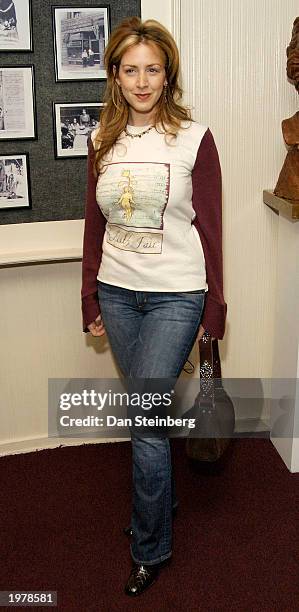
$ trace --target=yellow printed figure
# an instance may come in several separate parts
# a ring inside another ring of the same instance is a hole
[[[126,220],[127,221],[128,221],[132,218],[134,201],[133,199],[133,195],[130,187],[125,185],[123,193],[120,198],[119,197],[118,203],[124,210],[124,216]]]
[[[133,194],[132,181],[131,177],[130,170],[123,170],[122,176],[127,178],[129,180],[124,183],[124,181],[119,182],[119,187],[123,187],[123,192],[120,197],[117,203],[119,204],[124,211],[123,215],[126,221],[130,221],[132,217],[133,213],[134,203]]]

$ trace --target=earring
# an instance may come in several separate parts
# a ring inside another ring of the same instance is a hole
[[[167,103],[167,84],[165,84],[164,87],[164,103]]]

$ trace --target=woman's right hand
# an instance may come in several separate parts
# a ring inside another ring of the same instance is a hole
[[[101,315],[98,315],[98,316],[95,321],[90,324],[87,326],[91,334],[95,337],[101,336],[105,334],[105,329],[103,324]]]

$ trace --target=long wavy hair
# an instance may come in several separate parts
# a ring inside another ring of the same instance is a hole
[[[100,116],[99,128],[94,143],[96,151],[94,168],[95,174],[102,174],[104,170],[103,161],[105,157],[114,146],[127,124],[129,116],[129,106],[121,91],[116,79],[119,73],[119,69],[122,57],[128,49],[140,43],[155,44],[161,52],[165,62],[165,75],[168,83],[158,100],[155,111],[154,124],[157,131],[159,124],[167,137],[176,138],[182,121],[192,121],[190,109],[180,103],[183,93],[180,83],[180,65],[178,48],[170,32],[158,21],[150,19],[143,22],[138,16],[124,19],[119,26],[115,28],[105,49],[104,58],[104,63],[107,75],[107,84],[103,100],[104,106]],[[113,65],[116,69],[114,75]]]

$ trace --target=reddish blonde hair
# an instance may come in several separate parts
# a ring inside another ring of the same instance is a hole
[[[124,20],[114,30],[105,49],[104,62],[107,75],[107,84],[103,100],[105,105],[100,116],[100,124],[95,140],[96,155],[95,160],[95,173],[100,175],[103,171],[103,159],[115,144],[118,138],[127,125],[129,114],[129,106],[116,82],[122,57],[128,49],[140,43],[153,44],[157,46],[165,60],[165,72],[168,85],[166,91],[166,101],[163,92],[156,106],[155,123],[156,130],[159,123],[165,134],[175,138],[181,126],[181,121],[192,121],[190,109],[180,104],[183,92],[180,83],[180,65],[178,48],[170,32],[158,21],[150,19],[143,22],[140,18],[135,16]],[[115,75],[112,66],[117,67]]]

